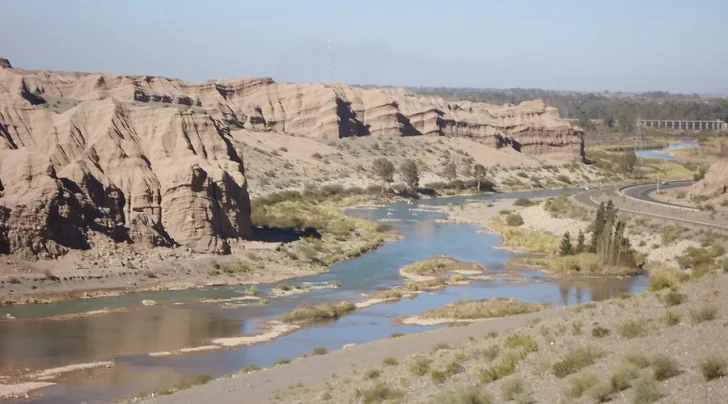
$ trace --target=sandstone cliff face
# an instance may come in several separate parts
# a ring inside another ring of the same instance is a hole
[[[161,77],[20,70],[0,62],[0,253],[11,252],[31,257],[56,257],[71,248],[91,248],[93,235],[102,234],[113,239],[151,246],[181,244],[198,251],[223,253],[229,250],[229,240],[251,237],[250,207],[242,155],[230,135],[230,126],[322,138],[366,136],[463,136],[494,147],[511,147],[529,155],[564,151],[578,158],[583,155],[583,133],[558,117],[558,111],[536,100],[516,106],[495,106],[479,103],[446,101],[441,98],[417,96],[400,89],[370,90],[341,85],[283,85],[266,78],[210,81],[197,84]]]
[[[84,101],[60,114],[37,106],[12,94],[0,100],[0,252],[13,252],[29,257],[53,257],[63,254],[68,248],[83,249],[92,247],[90,233],[105,235],[116,240],[151,246],[181,244],[198,251],[224,253],[229,249],[228,240],[251,237],[250,206],[241,152],[233,147],[227,126],[204,112],[125,103],[112,97],[91,101]],[[23,84],[11,88],[21,91]]]

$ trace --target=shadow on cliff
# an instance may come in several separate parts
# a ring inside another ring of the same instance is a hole
[[[252,240],[254,241],[269,242],[286,243],[290,243],[301,239],[305,237],[307,238],[312,237],[320,240],[322,236],[315,228],[307,228],[302,231],[297,231],[293,229],[287,229],[263,227],[253,227]]]

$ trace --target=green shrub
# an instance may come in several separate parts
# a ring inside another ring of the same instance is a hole
[[[242,370],[243,373],[250,373],[261,370],[261,367],[257,364],[253,363],[255,364],[252,364],[243,369]]]
[[[513,214],[509,214],[506,218],[506,223],[507,225],[512,227],[516,227],[520,226],[524,224],[524,220],[520,214],[515,213]]]
[[[709,381],[726,376],[726,370],[728,366],[728,362],[724,358],[717,356],[711,356],[703,359],[700,363],[701,372],[704,377],[706,381]]]
[[[649,376],[645,376],[637,381],[634,385],[634,388],[631,401],[632,404],[646,404],[658,401],[662,396],[655,379]]]
[[[653,370],[655,379],[658,381],[663,381],[678,375],[681,373],[680,367],[678,362],[673,358],[667,355],[663,354],[659,354],[652,358],[650,365]]]
[[[565,393],[567,397],[575,399],[580,397],[588,390],[599,382],[599,380],[597,376],[591,373],[581,373],[573,376],[569,381],[569,386]]]
[[[559,378],[563,378],[595,363],[598,359],[602,357],[603,353],[591,347],[583,347],[575,349],[567,354],[563,359],[553,364],[552,371],[555,376]]]
[[[290,363],[292,361],[289,359],[287,359],[283,358],[285,359],[280,359],[274,363],[274,366],[281,365],[285,365]]]
[[[625,322],[617,328],[621,337],[630,339],[642,336],[646,334],[647,330],[646,326],[644,321],[638,320],[631,320]]]
[[[711,321],[715,319],[717,314],[717,308],[713,306],[707,306],[709,307],[704,307],[699,310],[695,311],[691,311],[691,317],[694,323],[697,324],[708,321]]]

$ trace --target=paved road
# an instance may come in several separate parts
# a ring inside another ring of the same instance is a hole
[[[725,220],[717,219],[718,223],[713,219],[704,217],[706,212],[681,210],[675,209],[674,206],[681,206],[659,202],[649,197],[649,193],[656,189],[656,184],[646,184],[627,188],[624,191],[630,196],[648,203],[642,203],[638,201],[625,201],[615,200],[618,209],[622,211],[634,214],[662,219],[666,219],[709,227],[718,230],[728,231],[728,225],[725,224]],[[580,203],[598,209],[599,203],[592,200],[592,196],[597,193],[603,191],[603,189],[596,189],[583,192],[573,195],[574,199]],[[668,188],[684,186],[692,181],[676,181],[667,185]],[[664,189],[662,184],[659,188]]]
[[[622,190],[624,194],[630,197],[648,202],[657,203],[668,206],[685,207],[678,204],[674,204],[661,201],[655,199],[650,196],[651,193],[657,190],[657,183],[650,183],[652,184],[647,184],[629,187]],[[683,181],[679,181],[669,182],[668,184],[659,186],[660,190],[689,186],[692,184],[692,180],[685,180]]]

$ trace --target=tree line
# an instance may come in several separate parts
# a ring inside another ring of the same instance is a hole
[[[708,98],[695,95],[672,94],[667,92],[652,92],[637,94],[611,93],[607,92],[597,93],[562,92],[538,89],[489,89],[430,87],[419,87],[407,89],[424,95],[435,95],[448,99],[490,103],[498,105],[519,103],[528,100],[541,99],[548,105],[558,108],[562,117],[586,121],[592,119],[601,119],[609,126],[619,123],[634,122],[637,118],[661,120],[720,120],[728,123],[728,98]]]

